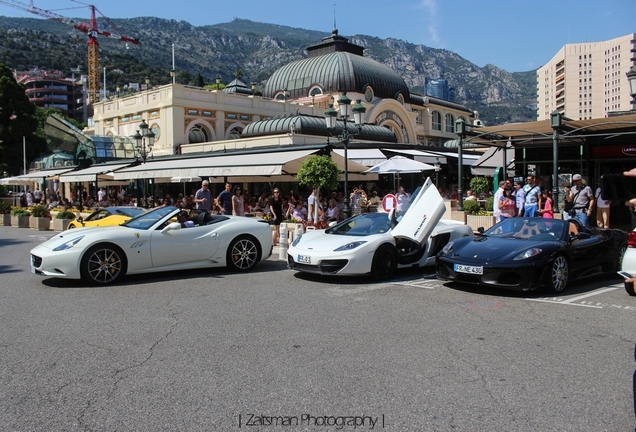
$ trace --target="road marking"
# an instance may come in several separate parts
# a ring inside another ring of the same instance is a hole
[[[587,302],[577,303],[573,302],[577,301],[593,296],[599,295],[611,291],[619,289],[617,288],[606,288],[601,290],[596,291],[579,296],[566,300],[558,297],[554,298],[527,298],[524,300],[533,301],[551,303],[558,304],[562,304],[586,307],[597,308],[601,308],[605,307],[601,304],[587,304]]]

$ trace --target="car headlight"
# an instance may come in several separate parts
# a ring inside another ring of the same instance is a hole
[[[299,236],[292,242],[291,246],[297,246],[297,245],[300,241],[302,237],[303,236]]]
[[[360,246],[365,243],[367,242],[365,241],[355,241],[339,247],[333,251],[347,251],[352,250]]]
[[[82,240],[84,236],[80,236],[72,239],[54,248],[53,251],[60,251],[65,250],[71,248],[77,244],[78,242]]]
[[[440,252],[441,255],[444,255],[448,253],[452,250],[454,242],[452,241],[451,241],[444,246]]]
[[[537,255],[543,250],[539,248],[531,248],[523,252],[514,257],[513,260],[521,260],[536,256]]]

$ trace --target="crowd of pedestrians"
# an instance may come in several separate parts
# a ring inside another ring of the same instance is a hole
[[[527,175],[525,181],[521,180],[504,180],[499,183],[493,197],[493,206],[492,210],[497,222],[510,217],[533,217],[554,218],[552,189],[542,188],[539,179],[532,175]],[[596,208],[597,226],[601,228],[609,228],[609,212],[610,202],[602,200],[600,186],[594,193],[589,185],[584,185],[581,174],[575,174],[572,178],[572,186],[564,188],[564,197],[565,209],[563,213],[563,219],[575,218],[583,225],[590,225],[590,220]],[[469,190],[466,199],[475,199]]]

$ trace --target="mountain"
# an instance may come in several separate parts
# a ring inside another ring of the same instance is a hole
[[[122,42],[103,37],[98,38],[100,45],[100,67],[106,67],[107,88],[112,91],[130,82],[143,82],[147,76],[154,85],[170,83],[169,71],[172,67],[172,44],[175,43],[175,60],[178,82],[185,84],[194,83],[198,73],[210,84],[218,74],[226,84],[233,79],[235,71],[242,70],[244,83],[256,82],[260,87],[276,69],[289,62],[306,57],[305,48],[318,42],[331,33],[236,19],[227,23],[196,27],[184,21],[169,20],[151,17],[112,20],[124,34],[141,40],[141,44],[128,46]],[[453,52],[410,43],[396,39],[383,39],[366,35],[348,36],[351,42],[365,47],[365,55],[389,66],[401,75],[414,93],[424,94],[425,77],[446,79],[455,90],[456,101],[480,112],[480,117],[487,126],[513,122],[536,120],[536,71],[511,73],[490,64],[481,68]],[[80,65],[86,74],[86,36],[67,25],[46,19],[14,18],[0,16],[0,61],[13,70],[56,69],[71,75],[71,69]],[[108,30],[108,24],[98,19],[99,30]]]

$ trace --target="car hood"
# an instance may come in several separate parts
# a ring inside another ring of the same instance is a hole
[[[107,239],[112,236],[107,233],[114,231],[119,231],[123,229],[131,229],[118,226],[105,226],[103,227],[95,227],[77,228],[63,231],[50,238],[41,244],[39,246],[46,248],[51,249],[61,244],[80,236],[99,234],[101,238]]]
[[[328,233],[323,230],[316,230],[318,231],[309,232],[303,235],[298,243],[294,247],[299,250],[312,251],[332,251],[341,246],[357,241],[362,241],[371,242],[378,239],[379,237],[386,238],[392,238],[388,233],[380,234],[374,234],[363,236],[341,235]]]
[[[533,247],[544,248],[548,242],[544,241],[536,241],[523,239],[488,237],[477,236],[471,239],[461,239],[455,242],[456,247],[446,256],[452,259],[454,257],[461,257],[466,259],[482,261],[485,260],[496,260],[512,254],[515,255]]]

